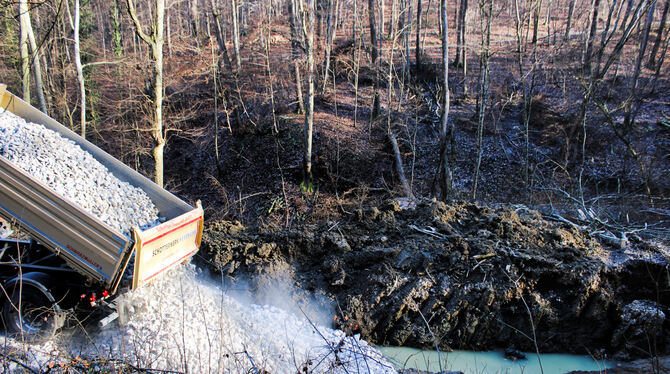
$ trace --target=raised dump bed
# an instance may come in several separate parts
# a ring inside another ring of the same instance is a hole
[[[133,226],[129,236],[112,227],[14,165],[6,158],[0,155],[0,216],[27,233],[42,246],[53,252],[69,266],[84,277],[89,286],[101,287],[105,296],[114,295],[118,290],[131,257],[135,254],[132,275],[132,289],[138,287],[196,253],[201,241],[203,226],[203,210],[199,202],[193,207],[162,188],[56,121],[7,91],[0,83],[0,113],[6,110],[30,122],[40,124],[77,144],[103,165],[118,179],[139,188],[145,192],[159,211],[159,216],[164,222],[145,230]],[[16,283],[19,278],[32,279],[26,276],[30,271],[43,273],[50,279],[54,278],[49,269],[32,268],[13,277],[3,273],[4,289]],[[16,257],[2,258],[4,249],[0,245],[0,265],[6,265],[0,269],[17,268],[19,261]],[[51,285],[41,285],[49,290]]]

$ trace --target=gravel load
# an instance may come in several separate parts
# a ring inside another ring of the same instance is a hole
[[[143,229],[159,224],[158,210],[144,191],[118,179],[104,166],[91,155],[74,142],[41,125],[28,122],[10,112],[0,110],[0,154],[27,173],[45,184],[56,192],[95,216],[113,228],[128,235],[132,226],[138,226]]]

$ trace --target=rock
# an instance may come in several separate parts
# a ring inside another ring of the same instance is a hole
[[[655,339],[663,336],[663,325],[665,318],[665,314],[657,303],[647,300],[636,300],[623,307],[620,318],[621,322],[614,332],[612,339],[612,347],[633,346],[638,345],[644,349],[648,349],[648,342]],[[624,356],[620,358],[628,358]]]
[[[276,243],[272,242],[273,243],[265,243],[258,247],[257,252],[258,256],[262,258],[267,258],[273,250],[275,250],[277,247]]]
[[[526,355],[522,352],[514,348],[514,346],[511,346],[504,350],[504,357],[507,359],[514,361],[523,360],[527,359]]]
[[[341,252],[350,252],[351,248],[344,236],[337,232],[330,231],[325,234],[324,237],[326,240],[328,242]]]

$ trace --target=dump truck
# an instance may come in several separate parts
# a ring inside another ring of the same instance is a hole
[[[109,310],[103,314],[102,325],[115,318],[114,299],[122,291],[136,289],[190,258],[197,252],[201,242],[203,226],[203,210],[199,201],[193,207],[159,186],[58,122],[7,91],[5,85],[0,84],[0,112],[6,110],[30,122],[40,124],[77,144],[101,163],[117,178],[143,190],[150,198],[164,221],[148,229],[132,228],[130,234],[124,234],[56,192],[0,155],[0,217],[27,235],[27,240],[0,238],[0,319],[9,333],[18,333],[30,336],[44,336],[54,332],[61,327],[68,312],[105,308]]]

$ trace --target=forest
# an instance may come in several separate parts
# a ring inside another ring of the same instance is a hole
[[[649,331],[624,343],[619,314],[639,299],[656,301],[665,312],[670,304],[667,274],[670,237],[670,91],[668,51],[670,47],[670,0],[467,0],[0,0],[0,82],[15,94],[171,192],[192,203],[202,200],[206,223],[201,262],[220,273],[235,276],[240,272],[263,275],[298,262],[294,282],[305,291],[324,290],[339,302],[340,314],[358,323],[339,327],[375,343],[401,346],[482,349],[502,347],[511,340],[520,349],[575,352],[598,347],[625,360],[668,353],[670,339],[654,334],[654,349],[649,347]],[[449,321],[452,294],[430,297],[453,281],[474,277],[488,286],[497,301],[487,304],[485,293],[459,295],[468,300],[460,317],[435,327],[439,342],[424,330],[424,311]],[[621,271],[590,261],[609,247],[624,251],[631,246],[649,255],[651,266],[621,262]],[[527,330],[527,309],[536,338],[533,346],[485,314],[509,317],[509,326]],[[580,299],[574,308],[593,311],[586,317],[552,301],[551,286]],[[410,275],[407,294],[418,303],[392,298],[399,271]],[[382,255],[379,248],[359,255],[356,248],[387,242],[403,242]],[[369,284],[373,293],[388,302],[360,301]],[[403,244],[425,252],[403,261]],[[507,263],[516,265],[525,279],[512,281]],[[548,317],[543,305],[554,307],[567,319]],[[449,241],[448,250],[433,244],[434,239]],[[552,333],[573,322],[568,334]],[[399,261],[385,268],[386,254]],[[511,305],[525,312],[504,312]],[[570,346],[575,338],[585,346]]]
[[[402,196],[435,197],[443,201],[458,200],[523,203],[611,228],[643,229],[657,236],[667,232],[668,108],[667,95],[668,1],[481,1],[477,3],[422,0],[227,1],[77,2],[51,1],[3,1],[1,78],[9,89],[170,190],[204,202],[210,217],[291,222],[334,216],[371,199]]]

